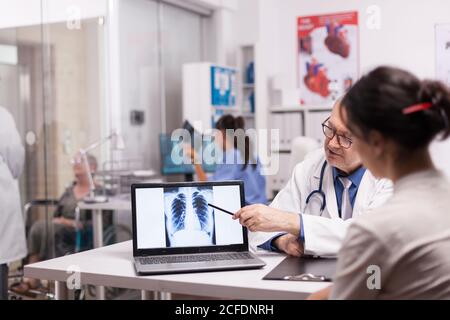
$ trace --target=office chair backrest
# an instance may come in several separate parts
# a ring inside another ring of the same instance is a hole
[[[308,153],[320,147],[320,145],[318,141],[312,138],[303,136],[299,136],[292,140],[291,149],[290,168],[290,172],[292,172],[296,164],[302,161]]]

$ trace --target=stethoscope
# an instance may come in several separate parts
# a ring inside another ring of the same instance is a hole
[[[326,205],[326,197],[322,187],[323,186],[323,182],[325,169],[327,165],[327,161],[325,160],[322,166],[320,176],[319,183],[319,187],[318,189],[311,192],[306,199],[306,205],[307,207],[310,200],[314,195],[318,195],[321,199],[320,214],[321,217]]]

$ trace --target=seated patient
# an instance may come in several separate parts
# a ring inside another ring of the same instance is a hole
[[[53,246],[56,257],[62,256],[66,254],[74,252],[76,243],[76,225],[75,214],[77,203],[89,194],[90,188],[88,174],[86,167],[82,159],[81,155],[77,154],[72,161],[75,180],[66,189],[58,201],[57,207],[54,213],[53,224],[53,236],[48,238],[47,235],[48,230],[45,220],[39,220],[33,223],[28,234],[28,255],[27,260],[29,264],[48,259],[53,258],[52,252]],[[24,278],[23,282],[12,286],[11,290],[17,293],[25,293],[30,289],[37,288],[40,280]],[[88,154],[87,157],[91,172],[94,173],[97,168],[97,162],[95,157]],[[49,243],[48,239],[55,243]]]
[[[444,174],[435,168],[428,149],[430,143],[435,137],[446,138],[450,135],[450,93],[444,85],[436,81],[421,81],[409,72],[389,67],[379,67],[360,79],[344,97],[342,115],[354,138],[353,143],[364,164],[375,176],[388,178],[394,182],[394,194],[386,203],[369,214],[358,217],[350,227],[338,256],[338,264],[332,287],[315,294],[310,298],[356,299],[450,299],[450,184]]]

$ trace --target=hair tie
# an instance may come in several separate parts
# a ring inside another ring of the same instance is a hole
[[[405,116],[406,115],[424,110],[426,110],[432,107],[434,105],[430,102],[424,102],[426,103],[421,103],[413,105],[410,106],[403,109],[402,112]]]

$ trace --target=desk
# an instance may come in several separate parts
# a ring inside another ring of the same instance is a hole
[[[119,198],[110,198],[107,202],[99,203],[91,203],[79,202],[77,207],[81,210],[92,210],[93,228],[93,244],[94,248],[98,248],[103,246],[103,212],[107,210],[113,210],[111,211],[120,210],[127,211],[131,212],[131,200],[127,200]],[[105,291],[103,286],[97,286],[96,290],[98,299],[104,300],[105,296]]]
[[[127,200],[118,198],[110,198],[107,202],[101,203],[91,203],[79,202],[77,207],[81,210],[91,210],[93,214],[93,242],[94,248],[97,248],[103,246],[103,211],[110,210],[114,211],[119,210],[127,211],[131,212],[131,200]]]
[[[67,271],[75,265],[80,271],[81,285],[109,286],[141,290],[189,294],[195,293],[195,295],[219,298],[248,299],[304,299],[311,293],[330,285],[330,283],[310,282],[262,280],[265,275],[284,259],[285,255],[270,253],[258,253],[259,257],[265,261],[267,265],[262,269],[213,272],[149,276],[137,276],[134,269],[132,253],[132,240],[121,243],[24,266],[24,272],[26,277],[43,279],[56,281],[56,299],[64,299],[67,295],[67,287],[65,283],[70,275]]]

